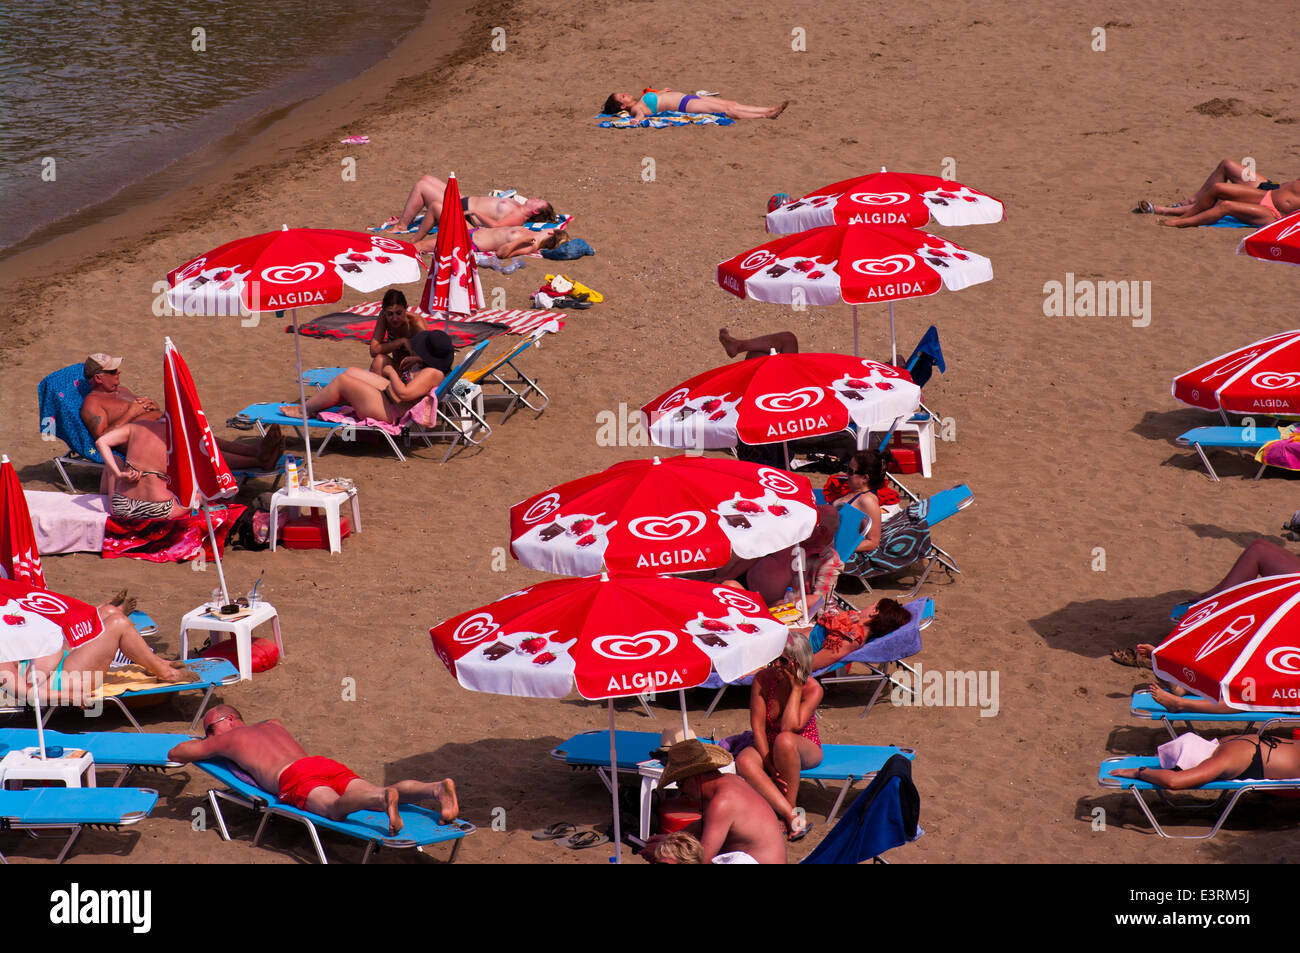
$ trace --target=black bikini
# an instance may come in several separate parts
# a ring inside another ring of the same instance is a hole
[[[1261,780],[1265,779],[1264,759],[1261,752],[1261,747],[1267,747],[1271,753],[1279,744],[1279,740],[1270,736],[1262,736],[1254,742],[1256,749],[1255,753],[1249,765],[1236,779],[1241,780],[1256,779]]]

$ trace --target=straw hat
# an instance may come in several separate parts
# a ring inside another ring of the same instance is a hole
[[[697,775],[718,770],[733,763],[733,757],[724,749],[716,745],[703,743],[696,739],[689,739],[673,745],[668,751],[666,765],[658,786],[662,788],[672,783]]]

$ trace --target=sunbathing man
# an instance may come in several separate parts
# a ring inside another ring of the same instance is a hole
[[[103,631],[91,640],[71,649],[67,648],[36,659],[32,663],[41,676],[37,693],[43,700],[66,701],[81,701],[90,686],[88,676],[107,671],[119,651],[160,681],[169,682],[195,681],[199,676],[186,668],[183,662],[164,660],[153,652],[124,611],[116,605],[107,604],[97,608],[103,624]],[[0,663],[0,686],[15,697],[23,699],[30,675],[27,662]],[[81,688],[81,698],[76,697],[75,688]],[[87,679],[78,686],[77,676]]]
[[[429,330],[424,318],[407,310],[407,299],[400,290],[390,289],[383,298],[382,309],[372,334],[369,350],[372,359],[369,369],[374,374],[382,375],[385,365],[399,371],[403,359],[411,356],[410,340],[416,333]]]
[[[83,365],[83,375],[93,388],[82,403],[81,417],[94,441],[110,431],[136,421],[159,421],[163,415],[161,407],[151,398],[139,397],[120,383],[120,368],[122,358],[99,353],[88,356]],[[277,424],[269,429],[260,441],[253,439],[234,441],[214,437],[228,465],[236,469],[273,469],[284,450],[284,438]],[[111,496],[118,491],[112,469],[106,467],[101,484],[101,493]]]
[[[776,119],[789,104],[788,100],[772,107],[750,106],[712,96],[702,96],[669,89],[658,89],[646,88],[640,97],[624,93],[612,93],[601,108],[604,114],[611,115],[621,112],[629,112],[634,119],[641,120],[661,112],[710,113],[722,113],[732,119]]]
[[[186,763],[222,757],[228,759],[252,777],[260,787],[295,807],[339,821],[360,809],[387,813],[392,836],[402,829],[399,804],[435,798],[440,804],[440,817],[445,824],[455,820],[459,811],[454,782],[449,778],[433,783],[405,779],[385,788],[365,781],[342,764],[324,757],[310,757],[277,718],[247,726],[236,708],[219,704],[204,715],[205,738],[179,744],[168,753],[169,760]]]
[[[1222,739],[1212,755],[1196,766],[1179,770],[1170,770],[1159,768],[1111,769],[1110,776],[1139,779],[1165,789],[1180,790],[1196,788],[1218,780],[1285,779],[1300,777],[1300,740],[1276,738],[1261,732],[1258,736],[1247,734],[1230,735]]]
[[[538,253],[543,249],[555,249],[567,236],[560,228],[538,231],[516,226],[511,227],[479,228],[469,228],[470,241],[474,250],[484,255],[491,254],[501,260]],[[416,241],[415,245],[420,254],[433,254],[436,246],[436,237]]]
[[[554,222],[557,214],[549,203],[541,199],[526,199],[521,202],[515,196],[503,197],[468,196],[461,199],[462,206],[468,225],[486,228],[521,226],[529,222]],[[409,227],[421,209],[425,209],[424,219],[411,240],[416,241],[425,237],[437,224],[442,212],[446,182],[430,174],[420,178],[412,189],[400,216],[390,217],[384,224],[384,228],[395,227],[401,231]]]
[[[718,854],[742,850],[761,864],[786,864],[786,846],[781,824],[766,800],[743,779],[735,775],[721,773],[719,769],[733,762],[732,756],[720,747],[690,739],[676,743],[668,750],[663,774],[659,783],[660,789],[675,781],[683,795],[703,802],[702,830],[699,835],[702,852],[701,863],[711,863]]]

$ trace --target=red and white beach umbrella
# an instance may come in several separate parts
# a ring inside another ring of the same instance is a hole
[[[208,503],[236,495],[238,485],[219,448],[209,426],[188,367],[179,351],[168,336],[164,346],[164,374],[165,412],[169,427],[169,441],[167,470],[169,488],[175,493],[182,506],[193,508],[202,506],[207,520],[212,551],[224,597],[230,602]]]
[[[933,295],[943,288],[954,291],[993,279],[991,261],[952,242],[906,226],[833,225],[775,239],[717,265],[717,283],[738,297],[785,304],[829,305],[841,300],[852,305],[885,301],[890,303],[891,343],[896,361],[892,305],[895,300]],[[859,350],[856,306],[854,312],[854,352]]]
[[[851,178],[823,187],[769,213],[766,218],[767,232],[774,234],[789,234],[834,224],[899,225],[922,229],[932,218],[943,226],[955,226],[997,223],[1005,217],[1004,204],[991,196],[953,181],[930,175],[891,172],[882,167],[880,172]]]
[[[1226,590],[1193,605],[1170,635],[1153,653],[1153,670],[1157,676],[1177,683],[1188,689],[1243,711],[1300,711],[1300,593],[1300,574],[1259,578]]]
[[[1274,261],[1294,265],[1300,265],[1300,212],[1295,212],[1247,236],[1238,244],[1237,253],[1266,261]]]
[[[435,652],[464,688],[522,697],[563,698],[576,689],[587,699],[608,699],[615,849],[621,840],[617,794],[618,788],[613,699],[657,691],[694,687],[704,682],[713,670],[729,682],[761,667],[782,653],[788,631],[753,593],[729,587],[660,576],[600,576],[550,581],[515,592],[487,606],[461,614],[429,630]]]
[[[904,369],[852,356],[829,353],[775,354],[736,362],[701,373],[641,407],[642,423],[655,444],[683,449],[724,449],[736,446],[738,441],[755,446],[835,433],[847,429],[852,422],[862,429],[883,429],[918,410],[921,392]]]
[[[617,572],[676,573],[724,567],[732,556],[754,559],[792,546],[807,538],[817,521],[810,483],[805,477],[739,460],[684,457],[627,461],[528,498],[511,509],[511,552],[521,563],[536,570],[571,575],[591,575],[606,569]]]
[[[475,256],[463,210],[455,172],[449,175],[444,195],[443,205],[439,220],[434,254],[419,306],[430,313],[435,311],[466,315],[473,313],[484,306],[484,298],[478,276]]]
[[[6,455],[0,458],[0,577],[43,589],[46,585],[29,509],[20,482],[10,459]]]
[[[1250,345],[1221,355],[1174,378],[1171,390],[1174,398],[1189,405],[1223,413],[1289,415],[1300,413],[1300,330],[1290,330],[1267,337]]]
[[[283,227],[280,231],[267,232],[229,242],[190,261],[167,275],[167,298],[172,307],[186,314],[211,316],[289,310],[293,324],[302,418],[307,417],[300,337],[297,331],[297,307],[333,304],[342,298],[346,286],[367,294],[389,285],[415,282],[421,278],[420,257],[413,244],[393,238],[344,230]],[[302,427],[309,485],[315,484],[309,427]]]

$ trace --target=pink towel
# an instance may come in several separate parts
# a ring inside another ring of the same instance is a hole
[[[1256,457],[1257,462],[1293,471],[1300,471],[1300,435],[1294,434],[1268,443],[1259,451]]]
[[[394,424],[387,421],[373,418],[355,418],[355,409],[345,404],[337,411],[322,411],[317,415],[321,420],[377,428],[391,435],[400,435],[406,427],[412,424],[425,427],[433,427],[437,419],[436,412],[437,398],[431,393],[416,403]]]

